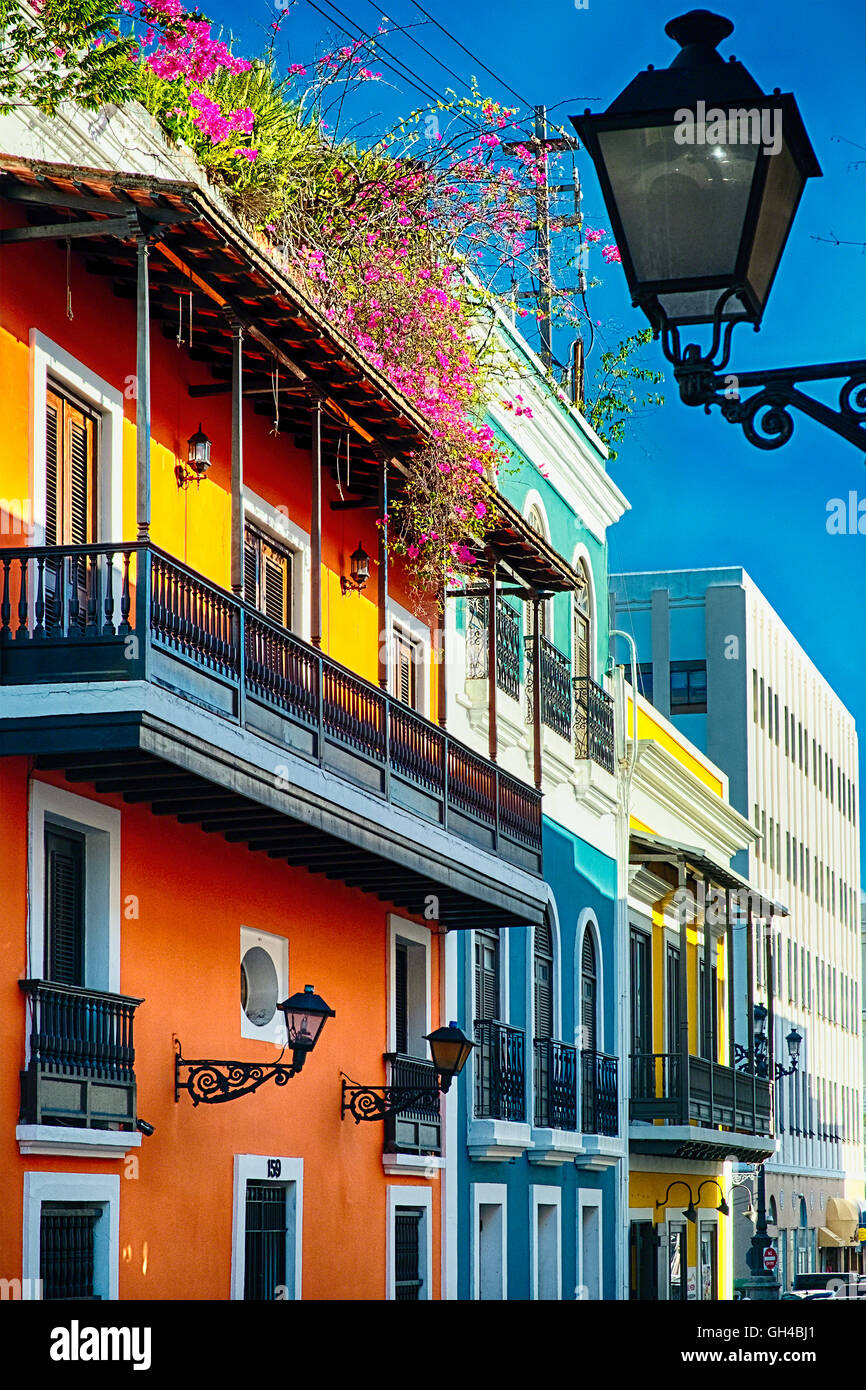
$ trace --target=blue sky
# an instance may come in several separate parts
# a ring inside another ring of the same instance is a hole
[[[866,500],[866,466],[859,450],[795,412],[795,437],[779,451],[759,451],[715,411],[712,418],[683,406],[668,374],[665,405],[636,418],[611,470],[633,507],[609,537],[611,570],[743,565],[857,719],[862,741],[866,727],[866,535],[830,535],[827,530],[828,502],[854,492]],[[736,26],[720,52],[739,58],[765,90],[793,91],[824,174],[807,185],[758,336],[744,326],[735,331],[732,371],[866,357],[866,255],[860,245],[835,245],[818,237],[856,243],[866,241],[866,129],[862,117],[866,40],[866,10],[838,0],[807,4],[786,0],[726,0],[719,8]],[[421,0],[443,27],[530,103],[545,102],[555,118],[606,107],[641,67],[668,65],[677,48],[664,34],[665,22],[688,7],[673,0],[591,0],[581,9],[569,0],[529,5],[513,0]],[[485,94],[514,103],[514,95],[500,86],[407,0],[394,0],[384,12],[369,0],[336,0],[353,31],[375,29],[382,13],[411,28],[412,35],[465,80],[475,71]],[[278,41],[281,62],[309,61],[345,22],[324,0],[315,2],[334,17],[331,24],[306,0],[294,0]],[[604,267],[598,258],[593,268],[605,282],[591,296],[592,317],[603,321],[608,346],[645,324],[630,304],[621,267]],[[262,48],[275,12],[270,0],[254,0],[241,11],[228,0],[208,0],[206,11],[236,33],[239,50],[250,56]],[[401,58],[424,84],[440,91],[458,83],[400,34],[389,40],[386,52]],[[393,115],[423,102],[407,82],[401,90],[367,87],[371,132],[388,125]],[[578,156],[588,223],[608,226],[590,159]],[[645,365],[666,367],[657,343],[644,354]]]

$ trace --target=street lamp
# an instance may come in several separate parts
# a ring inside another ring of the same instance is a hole
[[[350,592],[360,593],[366,586],[369,576],[369,558],[359,540],[358,548],[350,555],[350,577],[341,576],[341,589],[344,596]]]
[[[767,96],[740,62],[722,60],[716,47],[734,28],[728,19],[698,9],[669,22],[665,31],[682,49],[667,69],[641,71],[604,113],[571,118],[594,163],[634,304],[644,311],[672,366],[684,404],[719,407],[727,421],[740,424],[750,442],[765,450],[782,446],[794,430],[788,408],[793,405],[862,449],[866,447],[866,360],[721,376],[729,361],[733,326],[744,321],[758,328],[806,179],[822,174],[793,96],[777,89]],[[844,378],[837,411],[798,390],[797,382]],[[712,325],[711,347],[705,354],[697,344],[680,345],[681,326]],[[763,388],[745,401],[739,393],[749,385]]]
[[[769,1072],[768,1047],[768,1039],[766,1031],[768,1012],[763,1004],[757,1003],[753,1009],[756,1075],[766,1078]],[[792,1027],[785,1039],[791,1065],[785,1068],[779,1063],[774,1064],[774,1079],[778,1080],[782,1077],[792,1075],[798,1067],[802,1038],[796,1027]]]
[[[195,1105],[223,1103],[254,1092],[266,1081],[273,1079],[278,1086],[283,1086],[302,1069],[308,1055],[313,1049],[328,1018],[336,1014],[314,990],[312,985],[306,985],[303,991],[295,994],[277,1006],[284,1016],[287,1032],[287,1045],[292,1049],[292,1064],[285,1064],[278,1060],[273,1063],[204,1059],[191,1061],[183,1058],[180,1040],[175,1037],[175,1102],[179,1100],[181,1090],[187,1089]]]
[[[178,486],[184,488],[194,481],[198,487],[211,465],[211,442],[200,424],[198,430],[188,439],[188,454],[186,467],[180,463],[176,465],[175,470]]]
[[[447,1092],[453,1080],[462,1070],[475,1044],[469,1040],[455,1021],[424,1036],[430,1046],[434,1074],[426,1085],[422,1082],[412,1086],[398,1085],[381,1087],[359,1085],[344,1075],[342,1086],[341,1118],[351,1113],[356,1124],[362,1121],[377,1121],[415,1109],[438,1110],[439,1094]]]

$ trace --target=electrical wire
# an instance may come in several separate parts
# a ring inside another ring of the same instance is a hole
[[[470,50],[463,44],[447,29],[442,25],[416,0],[411,1],[418,10],[444,34],[506,90],[512,94],[526,109],[531,109],[533,105],[485,64]]]
[[[407,27],[401,26],[395,31],[405,34],[406,38],[436,63],[440,67],[468,90],[472,90],[472,84],[468,82],[410,34]],[[397,23],[392,16],[387,15],[379,6],[375,4],[375,0],[365,0],[384,19],[389,19],[393,23]]]
[[[341,24],[312,0],[307,0],[308,5],[329,22],[335,24],[352,40],[364,39],[369,42],[375,41],[375,36],[369,34],[357,25],[355,21],[330,0],[322,0],[325,4],[351,26],[359,30],[355,34],[345,24]],[[376,60],[412,87],[427,101],[438,104],[442,100],[441,96],[428,87],[419,86],[405,66],[396,58],[391,61],[382,58],[377,54]]]

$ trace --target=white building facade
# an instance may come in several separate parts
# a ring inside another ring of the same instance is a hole
[[[766,896],[788,907],[790,916],[776,918],[771,948],[754,951],[755,989],[766,1007],[772,987],[775,1063],[788,1068],[791,1030],[802,1036],[797,1070],[776,1080],[775,1105],[779,1150],[766,1166],[770,1233],[777,1238],[783,1287],[791,1287],[796,1273],[858,1268],[863,1183],[863,1076],[859,888],[858,742],[853,716],[743,569],[730,569],[612,575],[611,622],[635,634],[641,668],[640,683],[646,696],[729,774],[732,804],[761,831],[755,847],[736,856],[733,865]],[[746,1277],[745,1253],[752,1228],[743,1220],[737,1244],[735,1276]]]

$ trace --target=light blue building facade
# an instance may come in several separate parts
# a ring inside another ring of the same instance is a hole
[[[448,934],[446,941],[446,1008],[477,1044],[446,1105],[446,1295],[462,1299],[613,1299],[622,1296],[625,1163],[617,983],[623,964],[618,951],[617,778],[616,721],[609,670],[607,531],[628,504],[606,473],[604,448],[575,409],[544,387],[538,362],[515,340],[510,346],[519,367],[519,390],[532,414],[493,409],[491,421],[512,452],[513,467],[499,480],[502,493],[538,536],[540,551],[559,557],[560,573],[550,587],[518,593],[505,556],[498,567],[495,633],[489,631],[489,591],[459,600],[449,629],[449,728],[542,790],[544,872],[550,898],[545,926]],[[491,734],[491,663],[495,663],[495,716]]]

